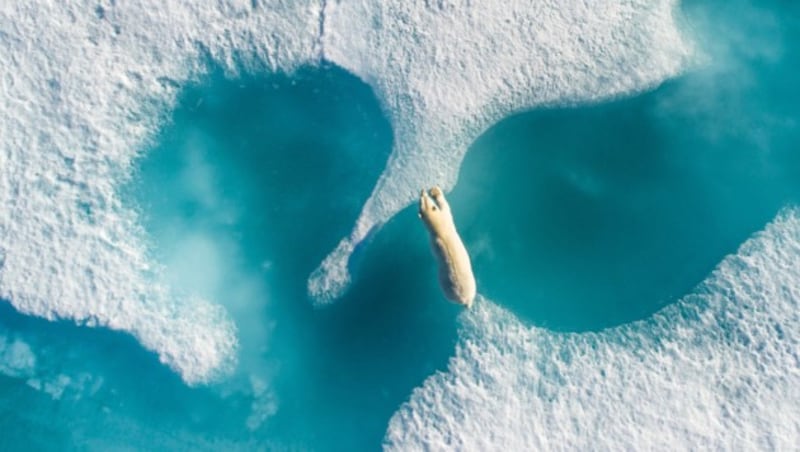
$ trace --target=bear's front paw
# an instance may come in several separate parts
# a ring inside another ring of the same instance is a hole
[[[429,215],[439,209],[435,201],[429,196],[424,188],[421,192],[419,206],[419,213],[420,217]]]
[[[445,197],[444,193],[439,186],[434,186],[430,191],[431,196],[441,210],[447,212],[450,210],[448,202]]]

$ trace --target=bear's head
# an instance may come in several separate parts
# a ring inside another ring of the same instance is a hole
[[[422,190],[419,203],[419,216],[432,234],[441,235],[449,232],[454,228],[452,215],[448,204],[441,189],[437,185],[430,190],[430,195],[426,190]]]

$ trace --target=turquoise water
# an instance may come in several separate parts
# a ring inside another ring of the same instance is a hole
[[[216,384],[191,388],[128,335],[26,317],[0,305],[0,328],[37,346],[40,360],[58,354],[61,365],[85,368],[92,376],[79,388],[68,385],[57,401],[19,379],[0,377],[0,424],[5,432],[0,449],[21,449],[32,442],[41,449],[60,449],[65,442],[96,450],[121,442],[159,449],[294,448],[324,450],[377,450],[392,414],[429,375],[445,369],[457,339],[458,307],[444,301],[436,281],[436,267],[414,205],[400,212],[355,254],[352,287],[334,306],[315,309],[306,292],[307,277],[350,228],[387,162],[394,138],[391,127],[368,85],[341,69],[325,64],[288,74],[247,73],[229,78],[217,71],[182,90],[167,123],[136,162],[136,172],[123,190],[123,199],[140,213],[152,255],[176,290],[224,304],[237,326],[240,348],[234,373]],[[521,113],[497,123],[471,146],[449,199],[473,261],[480,293],[518,315],[527,323],[561,331],[593,331],[641,319],[688,293],[728,254],[772,219],[781,207],[800,201],[800,91],[796,86],[800,32],[798,7],[781,1],[769,5],[781,11],[778,23],[743,11],[741,2],[687,2],[683,7],[687,27],[712,60],[647,93],[592,105],[556,107]],[[56,381],[63,369],[47,369]],[[42,422],[55,415],[64,422]]]
[[[465,239],[470,247],[481,293],[509,308],[528,321],[553,329],[571,331],[596,330],[645,317],[685,294],[704,279],[726,254],[733,253],[748,236],[761,229],[783,207],[800,201],[800,157],[798,121],[800,93],[795,84],[796,69],[800,63],[797,7],[780,4],[786,15],[779,24],[764,16],[764,10],[751,10],[742,2],[716,4],[711,10],[706,2],[685,2],[687,26],[703,32],[698,39],[703,49],[710,49],[711,66],[690,73],[642,95],[582,108],[554,108],[519,114],[495,125],[472,146],[461,168],[459,182],[451,197]]]
[[[506,305],[530,322],[563,331],[596,330],[642,318],[685,294],[702,281],[721,260],[774,217],[781,207],[797,201],[800,184],[795,131],[774,129],[768,151],[731,128],[711,133],[689,113],[670,104],[691,90],[693,79],[689,76],[638,97],[581,109],[557,109],[527,113],[503,121],[482,137],[468,154],[451,201],[462,220],[464,240],[472,244],[475,268],[483,294]]]
[[[363,449],[379,443],[392,412],[425,377],[444,366],[455,343],[455,307],[441,302],[425,233],[411,209],[397,216],[358,257],[358,275],[346,297],[331,309],[316,309],[306,294],[307,276],[347,231],[387,161],[393,134],[368,86],[336,67],[305,68],[292,75],[250,76],[231,81],[219,75],[185,91],[172,123],[142,160],[132,190],[146,216],[146,227],[154,239],[155,258],[172,265],[166,269],[175,286],[222,303],[230,310],[240,331],[242,370],[266,379],[275,393],[277,412],[255,431],[281,442],[319,448]]]

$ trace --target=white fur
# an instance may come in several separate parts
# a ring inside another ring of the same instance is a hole
[[[476,284],[472,269],[469,255],[456,229],[450,207],[440,187],[433,187],[430,191],[430,195],[423,189],[419,203],[419,215],[426,226],[431,236],[431,244],[438,261],[439,269],[439,280],[446,297],[451,300],[470,307],[476,295]]]

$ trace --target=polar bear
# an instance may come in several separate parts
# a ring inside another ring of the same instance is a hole
[[[423,221],[431,237],[431,244],[439,266],[438,274],[440,283],[447,299],[470,307],[476,295],[476,284],[472,269],[469,255],[456,229],[450,207],[441,189],[436,185],[430,191],[430,196],[426,191],[422,190],[419,203],[419,216]]]

